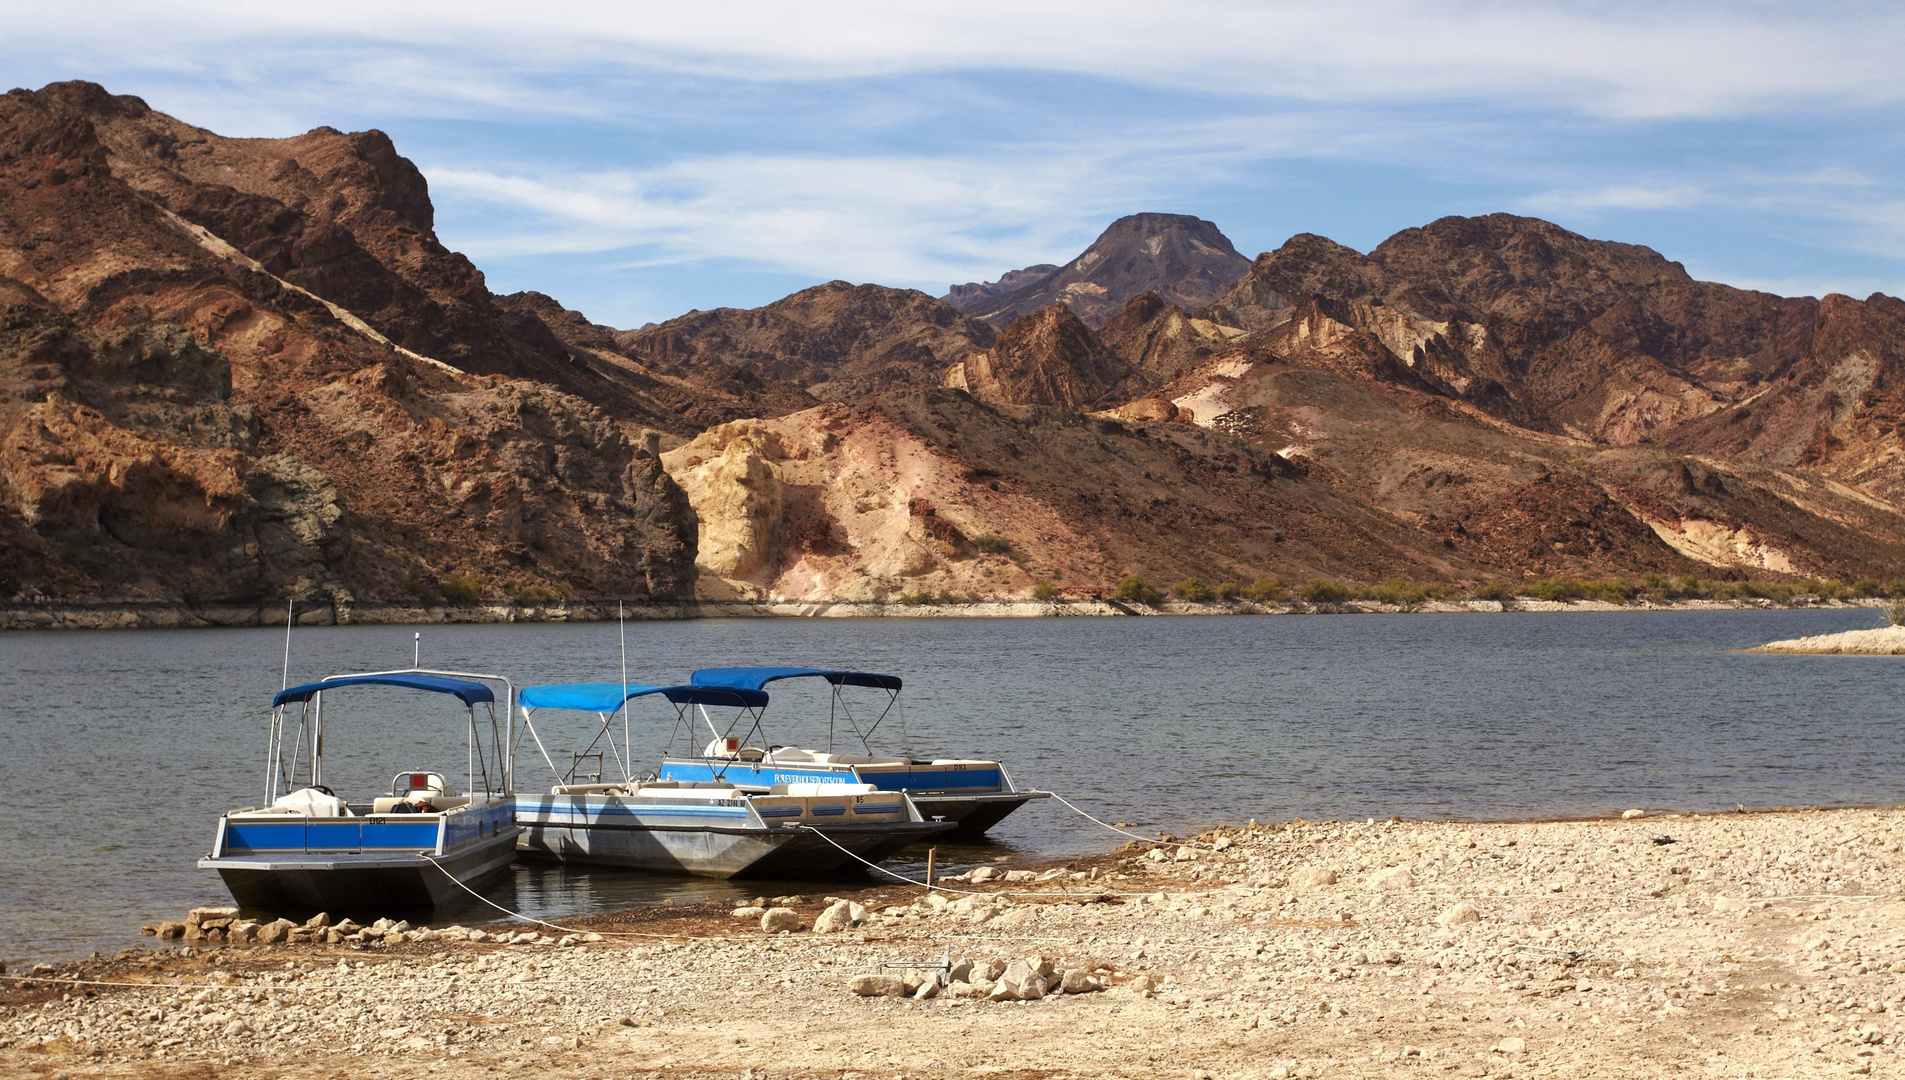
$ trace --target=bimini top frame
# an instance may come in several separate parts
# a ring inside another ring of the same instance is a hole
[[[604,683],[573,683],[527,686],[516,699],[529,733],[559,783],[572,783],[575,766],[566,777],[555,764],[534,726],[532,714],[539,709],[591,712],[597,715],[601,725],[587,749],[573,755],[578,762],[606,738],[627,783],[635,783],[628,703],[641,697],[660,696],[676,706],[676,722],[669,745],[685,725],[691,734],[693,726],[687,711],[694,708],[717,740],[731,737],[744,719],[750,722],[748,732],[739,738],[742,744],[760,730],[762,716],[770,697],[758,688],[683,685],[663,687],[640,684]],[[725,732],[719,729],[705,709],[709,705],[731,707],[739,710]],[[612,721],[618,713],[624,718],[624,740],[618,751],[612,736]]]
[[[325,695],[350,686],[377,685],[439,693],[458,698],[468,709],[468,792],[474,792],[480,774],[486,795],[513,794],[513,734],[511,730],[515,693],[510,679],[500,675],[414,668],[338,675],[282,690],[273,697],[264,805],[269,805],[280,793],[291,790],[303,757],[303,748],[308,732],[310,747],[305,786],[323,787],[323,708]],[[301,705],[298,730],[289,764],[284,757],[283,738],[288,705]],[[489,752],[483,748],[475,711],[478,704],[484,705],[489,717],[496,769],[492,776]],[[497,700],[492,683],[503,688],[504,715],[500,731],[493,706]]]
[[[690,684],[699,686],[760,690],[768,683],[785,679],[818,678],[831,684],[831,692],[827,752],[833,752],[837,722],[844,718],[868,755],[874,753],[870,744],[874,733],[889,714],[897,710],[901,733],[901,755],[910,754],[903,703],[899,700],[903,681],[899,676],[861,671],[796,667],[726,667],[701,669],[691,673]],[[885,706],[863,733],[853,716],[841,691],[847,685],[885,690],[888,695]]]

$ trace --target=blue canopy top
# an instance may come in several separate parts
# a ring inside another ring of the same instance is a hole
[[[763,708],[769,701],[768,695],[757,688],[740,688],[724,686],[684,686],[662,687],[635,684],[607,683],[577,683],[573,684],[553,684],[525,687],[518,693],[517,702],[526,709],[549,708],[608,713],[617,711],[625,700],[659,694],[675,704],[689,704]]]
[[[421,673],[393,673],[343,676],[296,686],[281,691],[272,699],[274,707],[290,702],[306,701],[321,692],[352,685],[387,685],[450,694],[471,706],[480,702],[493,702],[495,698],[491,688],[479,682]]]
[[[865,672],[789,667],[734,667],[702,669],[691,673],[691,684],[699,686],[715,686],[759,690],[770,682],[787,678],[820,677],[837,686],[844,685],[871,687],[895,691],[901,690],[902,680],[897,676]]]

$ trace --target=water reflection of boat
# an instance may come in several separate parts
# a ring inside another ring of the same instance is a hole
[[[700,783],[719,775],[727,782],[755,789],[781,784],[862,784],[878,790],[906,792],[926,817],[954,824],[953,839],[975,839],[1030,800],[1049,797],[1049,792],[1018,788],[1001,762],[974,758],[917,759],[909,755],[885,756],[873,753],[871,739],[889,714],[897,712],[905,745],[904,710],[899,698],[903,680],[897,676],[866,672],[785,667],[706,668],[692,673],[691,686],[760,693],[772,681],[797,678],[820,678],[831,685],[827,748],[822,751],[793,746],[759,746],[749,741],[761,733],[758,714],[750,731],[737,738],[730,729],[726,741],[711,743],[700,757],[667,757],[661,766],[661,779]],[[847,686],[886,692],[879,714],[862,731],[841,691]],[[835,753],[835,734],[843,722],[857,740],[863,753]]]
[[[731,709],[757,720],[769,697],[758,689],[589,683],[526,687],[517,698],[525,726],[558,781],[547,795],[518,794],[515,802],[523,853],[576,863],[721,877],[808,877],[861,869],[861,860],[875,864],[913,843],[948,830],[947,824],[925,820],[906,794],[861,783],[784,782],[743,787],[717,768],[700,779],[635,780],[629,737],[629,703],[656,696],[675,706],[677,731],[685,724],[692,735],[697,715],[721,738],[707,709]],[[567,769],[559,767],[535,728],[534,715],[549,710],[594,714],[593,739],[583,751],[571,751]],[[603,753],[611,754],[624,775],[620,782],[602,780]],[[616,716],[624,720],[620,746],[613,736]]]
[[[230,811],[220,818],[211,854],[197,865],[218,871],[240,906],[267,911],[310,909],[352,913],[426,911],[467,894],[463,888],[511,864],[517,841],[508,750],[510,683],[500,676],[414,670],[340,675],[283,690],[273,700],[263,806]],[[368,684],[448,695],[463,703],[467,714],[467,776],[464,794],[453,794],[444,774],[425,767],[396,773],[389,794],[360,802],[346,801],[325,785],[326,701],[340,689]],[[293,746],[286,757],[287,714],[291,705],[300,706]],[[503,688],[504,717],[499,725],[495,712],[496,693],[491,683]],[[480,704],[488,717],[487,741],[476,711]]]

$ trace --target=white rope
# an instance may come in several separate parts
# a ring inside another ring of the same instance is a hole
[[[1129,832],[1117,826],[1107,823],[1084,811],[1055,792],[1047,792],[1052,798],[1086,819],[1120,835],[1146,843],[1156,845],[1168,844],[1186,847],[1199,847],[1211,850],[1216,850],[1210,845],[1199,844],[1189,841],[1168,841]]]
[[[931,884],[905,876],[868,861],[840,845],[814,826],[800,824],[799,828],[813,832],[845,854],[866,866],[906,883],[934,891],[957,893],[969,896],[1010,896],[1052,898],[1060,896],[1075,898],[1082,896],[1099,897],[1147,897],[1158,894],[1157,890],[1146,892],[1110,892],[1093,890],[1088,893],[1065,892],[1061,893],[1004,890],[973,890],[953,888],[942,884]],[[1195,892],[1179,892],[1180,896],[1213,894],[1221,890],[1202,890]]]
[[[497,904],[475,891],[449,871],[428,854],[419,853],[419,857],[435,865],[457,886],[486,905],[513,918],[573,934],[597,933],[603,936],[652,938],[669,940],[690,936],[682,933],[666,934],[631,932],[594,931],[571,928],[525,915]],[[728,938],[711,938],[699,940],[735,940]]]

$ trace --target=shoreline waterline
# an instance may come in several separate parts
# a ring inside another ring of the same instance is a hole
[[[523,605],[503,600],[461,606],[315,601],[295,612],[298,626],[421,626],[742,619],[885,618],[1026,618],[1271,615],[1492,614],[1575,612],[1694,612],[1881,609],[1889,603],[1883,599],[1821,600],[1790,604],[1763,599],[1648,601],[1620,604],[1597,600],[1553,601],[1519,597],[1511,600],[1432,600],[1406,606],[1361,599],[1325,604],[1230,601],[1208,602],[1166,601],[1153,606],[1112,599],[985,599],[951,602],[911,602],[892,600],[770,600],[584,601]],[[168,601],[21,603],[0,605],[0,630],[59,630],[260,628],[286,625],[284,604],[192,605]]]

